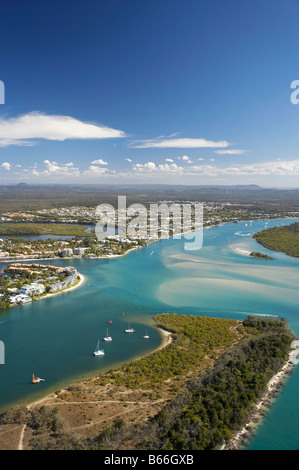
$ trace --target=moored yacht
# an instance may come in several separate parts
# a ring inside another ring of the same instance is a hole
[[[133,333],[136,331],[134,329],[130,327],[130,322],[128,325],[128,328],[124,330],[126,333]]]
[[[95,350],[93,354],[96,356],[102,356],[106,353],[103,352],[105,351],[101,349],[99,347],[99,342],[100,344],[99,339]]]
[[[104,341],[108,342],[112,341],[112,337],[108,335],[108,327],[107,330],[106,337],[103,338]]]

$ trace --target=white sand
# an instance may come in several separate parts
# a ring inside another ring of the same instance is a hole
[[[242,255],[246,256],[250,256],[251,254],[251,252],[247,250],[231,245],[229,247],[235,252]]]
[[[293,365],[292,361],[296,358],[299,353],[299,341],[296,341],[291,345],[296,346],[296,350],[292,349],[289,355],[289,359],[282,368],[276,375],[271,378],[268,384],[266,393],[260,402],[256,405],[255,410],[253,414],[249,423],[238,432],[230,442],[228,447],[222,446],[221,450],[227,449],[231,450],[235,450],[239,448],[244,438],[251,435],[252,431],[258,424],[258,419],[262,410],[269,405],[269,401],[273,395],[278,386],[281,382],[286,376],[290,369]]]

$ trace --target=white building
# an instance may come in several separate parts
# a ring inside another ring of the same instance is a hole
[[[84,255],[85,251],[88,248],[81,247],[77,247],[74,249],[74,253],[77,255],[82,255],[80,256]]]
[[[21,288],[19,292],[19,295],[25,295],[34,296],[43,294],[45,291],[45,286],[42,284],[34,283],[30,285],[26,285]]]
[[[70,248],[64,248],[62,251],[62,255],[65,256],[72,256],[73,254],[73,250]]]
[[[22,294],[18,294],[20,295],[11,295],[9,299],[10,303],[20,303],[22,304],[27,303],[32,301],[32,300],[28,295]]]

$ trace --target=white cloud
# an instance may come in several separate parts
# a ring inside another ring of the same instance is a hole
[[[204,161],[204,158],[198,158],[198,161]]]
[[[172,164],[157,165],[151,161],[144,164],[137,164],[133,167],[133,171],[137,171],[144,176],[168,174],[175,174],[183,177],[200,176],[207,176],[211,177],[224,176],[270,176],[274,175],[281,176],[299,176],[299,159],[286,161],[274,161],[258,163],[237,165],[238,166],[230,166],[222,168],[217,167],[214,163],[215,159],[210,159],[211,164],[205,165],[196,165],[185,167],[179,166],[174,163]]]
[[[148,162],[144,164],[141,164],[137,163],[133,168],[134,171],[145,174],[158,174],[156,173],[162,174],[162,173],[166,174],[170,174],[177,173],[182,174],[184,170],[184,168],[179,166],[175,163],[167,164],[169,163],[157,165],[156,164],[152,162]]]
[[[228,149],[226,150],[221,150],[213,151],[216,153],[222,155],[241,155],[248,151],[247,150],[237,149]]]
[[[165,161],[168,162],[173,163],[174,161],[174,160],[170,158],[166,158]]]
[[[134,170],[138,170],[138,171],[146,169],[144,170],[147,170],[152,171],[157,169],[156,164],[152,162],[148,162],[144,164],[141,164],[137,163],[133,168]]]
[[[171,139],[161,139],[143,140],[135,141],[131,142],[131,147],[134,148],[215,148],[228,147],[229,143],[226,141],[212,141],[200,138],[183,138]]]
[[[181,157],[178,159],[184,160],[182,161],[189,163],[187,164],[191,164],[193,163],[189,156],[185,155]]]
[[[33,164],[35,165],[30,169],[25,169],[23,170],[27,175],[30,174],[34,176],[45,177],[76,177],[80,176],[80,172],[78,168],[74,167],[73,163],[71,162],[65,164],[59,165],[56,161],[44,160],[45,168],[39,170],[37,164]]]
[[[0,147],[4,147],[9,145],[30,146],[35,144],[31,139],[42,139],[58,141],[63,141],[67,139],[100,139],[125,137],[125,133],[122,131],[91,123],[83,122],[70,116],[52,115],[48,115],[38,112],[33,112],[14,118],[0,118]]]
[[[108,165],[108,162],[105,161],[101,159],[97,159],[99,160],[95,160],[91,162],[91,164],[96,165]]]
[[[107,168],[104,168],[100,166],[94,165],[90,165],[89,168],[82,173],[82,176],[93,177],[105,176],[107,174],[108,170]]]
[[[0,134],[0,148],[2,147],[6,147],[11,145],[22,146],[33,146],[36,145],[32,142],[19,139],[11,139],[3,138]]]
[[[183,165],[177,164],[173,162],[167,162],[160,164],[149,161],[142,163],[137,163],[132,165],[132,170],[125,173],[109,170],[107,166],[103,166],[96,164],[90,164],[80,170],[74,166],[73,162],[59,163],[55,161],[45,160],[43,164],[34,164],[26,169],[22,169],[14,172],[16,165],[8,162],[1,163],[1,167],[7,170],[12,169],[7,174],[17,175],[21,178],[35,178],[39,180],[43,178],[48,181],[67,181],[83,179],[87,182],[94,180],[116,178],[123,181],[134,180],[159,180],[168,183],[172,181],[181,184],[185,184],[192,181],[200,185],[199,181],[204,181],[209,178],[213,181],[224,181],[230,183],[234,180],[240,181],[241,177],[244,182],[261,180],[271,182],[275,180],[280,180],[281,177],[298,179],[299,173],[299,158],[291,160],[276,160],[265,162],[251,163],[234,165],[220,166],[214,162]]]
[[[50,176],[54,175],[63,176],[80,176],[80,172],[78,168],[74,167],[72,162],[61,165],[54,161],[44,160],[44,164],[46,165],[46,169],[40,173],[34,168],[36,172],[40,174],[41,175]]]
[[[11,164],[8,162],[4,162],[1,164],[1,168],[2,167],[7,170],[11,170]]]
[[[129,158],[126,158],[126,162],[127,161],[131,163],[134,161]]]

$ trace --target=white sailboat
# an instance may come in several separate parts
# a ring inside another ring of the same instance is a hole
[[[150,338],[147,332],[147,331],[146,329],[146,334],[142,337],[145,339],[149,339]]]
[[[128,325],[128,328],[126,329],[125,330],[126,333],[133,333],[136,331],[134,329],[130,327],[130,322]]]
[[[96,348],[93,354],[96,356],[103,356],[105,354],[104,351],[105,350],[100,349],[99,346],[100,341],[98,340]]]
[[[106,337],[103,338],[103,340],[107,342],[112,341],[112,337],[108,335],[108,327],[107,330]]]

